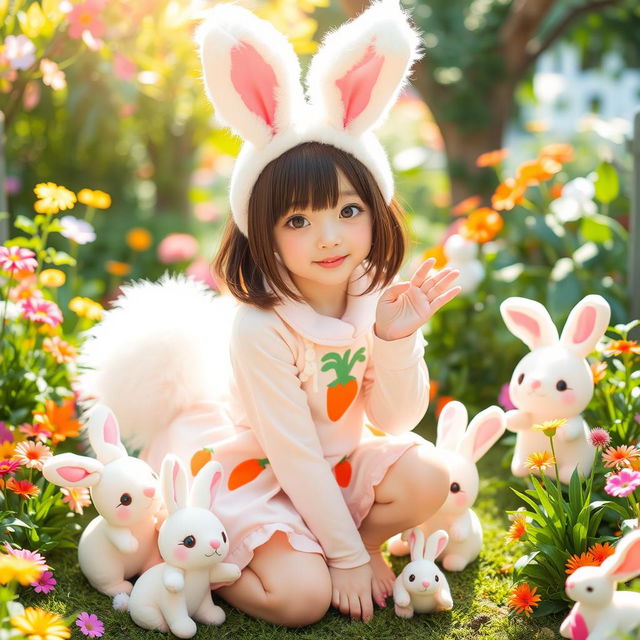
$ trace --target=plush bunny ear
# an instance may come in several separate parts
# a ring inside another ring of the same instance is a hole
[[[199,507],[209,510],[213,509],[216,494],[221,484],[222,476],[222,467],[218,461],[209,461],[197,474],[194,480],[189,496],[189,502],[190,506]]]
[[[294,114],[305,103],[303,90],[300,81],[300,65],[292,46],[284,35],[279,32],[268,22],[259,18],[249,11],[235,4],[220,4],[211,9],[197,29],[195,37],[199,47],[206,92],[214,106],[218,120],[258,148],[266,145],[276,133],[287,130],[292,123]]]
[[[511,297],[502,302],[500,309],[502,316],[507,327],[512,334],[519,338],[532,350],[539,347],[553,344],[558,341],[558,332],[549,314],[544,306],[536,301],[518,297]]]
[[[175,513],[174,512],[187,506],[188,493],[186,472],[180,460],[177,456],[171,454],[167,454],[162,461],[160,478],[162,491],[166,506],[169,514]]]
[[[98,460],[106,464],[118,458],[128,456],[127,452],[120,439],[120,433],[118,424],[114,414],[109,408],[103,405],[97,404],[89,411],[89,418],[86,424],[86,428],[89,436],[89,440]]]
[[[88,487],[93,486],[100,481],[104,467],[102,463],[95,459],[70,453],[64,453],[49,458],[44,464],[42,472],[44,477],[50,482],[58,486],[69,487]]]
[[[491,406],[476,415],[470,423],[459,449],[463,456],[477,462],[502,435],[506,428],[506,418],[502,409],[496,406]]]
[[[413,527],[408,533],[406,537],[408,545],[409,545],[411,561],[423,559],[424,555],[424,532],[418,527]]]
[[[464,435],[468,420],[468,414],[464,405],[458,401],[450,401],[444,406],[438,420],[436,445],[437,447],[454,451],[458,449]]]
[[[437,530],[428,537],[425,546],[424,557],[425,559],[434,561],[442,552],[448,543],[449,537],[445,530]]]
[[[601,566],[603,571],[617,582],[624,582],[640,574],[640,530],[635,530],[622,538],[616,547],[615,553],[604,561]]]
[[[407,79],[410,66],[422,55],[419,51],[420,37],[410,24],[400,7],[398,0],[378,0],[358,17],[325,35],[320,48],[313,58],[307,76],[307,91],[312,105],[334,128],[358,135],[380,124],[385,118]]]
[[[572,350],[580,357],[585,357],[593,351],[598,341],[604,334],[609,324],[611,313],[609,305],[602,296],[591,294],[582,299],[571,311],[562,332],[560,339],[561,344]]]

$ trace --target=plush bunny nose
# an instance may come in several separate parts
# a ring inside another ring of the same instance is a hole
[[[536,389],[537,389],[542,386],[540,385],[542,384],[540,380],[533,380],[531,384],[531,388],[535,390]]]
[[[143,494],[147,497],[152,498],[155,494],[155,488],[153,487],[145,487],[143,490]]]
[[[209,542],[210,545],[214,550],[219,548],[220,546],[220,541],[216,539],[214,539]]]
[[[430,584],[431,583],[427,581],[423,581],[422,583],[423,587],[428,588]]]

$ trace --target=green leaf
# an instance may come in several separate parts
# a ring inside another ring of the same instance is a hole
[[[595,184],[595,197],[600,201],[607,204],[617,197],[619,190],[619,180],[618,175],[613,165],[608,162],[602,162],[596,170],[597,178]]]
[[[609,243],[613,238],[613,231],[610,225],[605,221],[609,219],[604,216],[591,216],[582,218],[580,225],[580,232],[586,241],[601,244]]]
[[[574,526],[572,530],[572,537],[574,545],[576,552],[581,552],[585,548],[587,536],[587,530],[583,523],[578,522]]]
[[[31,235],[37,234],[37,226],[33,220],[23,215],[18,215],[15,220],[14,225],[17,228]]]
[[[52,259],[53,264],[58,266],[63,265],[76,266],[76,259],[67,253],[62,251],[57,251]]]

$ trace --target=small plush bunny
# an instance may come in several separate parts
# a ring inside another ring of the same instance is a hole
[[[484,278],[485,273],[485,269],[482,263],[478,258],[478,243],[468,239],[456,233],[449,236],[445,242],[443,248],[447,261],[447,267],[458,269],[459,273],[456,284],[462,288],[462,294],[467,295],[473,293]]]
[[[127,580],[161,561],[157,548],[157,523],[163,507],[158,490],[158,477],[147,463],[128,454],[121,442],[118,424],[112,411],[103,405],[96,405],[91,411],[86,425],[90,443],[98,459],[67,453],[54,456],[44,464],[43,475],[49,482],[64,487],[89,487],[93,503],[100,514],[87,525],[83,532],[78,545],[78,557],[81,570],[93,587],[104,594],[112,596],[120,592],[129,593],[133,585]]]
[[[437,430],[436,450],[442,454],[441,459],[446,461],[450,478],[450,492],[443,506],[427,521],[420,526],[425,536],[443,528],[449,534],[449,542],[443,555],[440,559],[444,568],[449,571],[461,571],[480,554],[483,544],[483,533],[481,523],[472,508],[478,493],[479,479],[476,463],[503,434],[506,427],[505,413],[497,406],[489,407],[477,415],[467,427],[468,415],[465,406],[456,400],[445,405],[440,415]],[[406,544],[397,537],[390,541],[389,550],[397,556],[407,552]]]
[[[169,515],[159,530],[158,545],[164,562],[151,568],[137,580],[129,597],[128,606],[132,620],[141,627],[165,632],[170,631],[179,638],[189,638],[196,634],[197,628],[194,619],[207,624],[221,625],[225,619],[224,611],[213,603],[209,584],[235,581],[240,575],[240,570],[236,565],[222,562],[229,548],[227,535],[220,521],[212,512],[216,491],[222,479],[222,468],[218,462],[210,461],[196,475],[190,492],[188,492],[186,472],[179,458],[170,454],[163,459],[161,470],[161,487]]]
[[[610,319],[610,308],[605,299],[598,295],[587,295],[572,309],[560,337],[546,309],[537,301],[516,297],[509,298],[501,304],[500,311],[509,331],[524,342],[532,350],[516,366],[509,387],[509,395],[517,410],[507,411],[507,428],[518,433],[511,468],[513,475],[524,477],[531,472],[525,465],[527,457],[534,452],[549,450],[549,439],[544,433],[532,429],[533,425],[565,417],[568,423],[557,431],[554,443],[560,479],[567,485],[575,468],[585,475],[590,472],[594,456],[593,448],[588,439],[588,428],[581,415],[593,395],[593,381],[591,372],[585,357],[592,351],[606,330]]]
[[[626,581],[640,574],[640,530],[635,530],[622,538],[617,544],[615,553],[597,567],[581,567],[567,578],[565,585],[567,595],[576,602],[571,611],[560,627],[560,635],[575,640],[612,640],[625,634],[629,634],[640,625],[640,593],[627,591],[616,591],[617,583]]]
[[[415,613],[428,613],[451,610],[453,603],[448,583],[443,573],[437,566],[434,561],[447,545],[448,536],[445,530],[439,530],[433,533],[427,540],[425,545],[423,531],[416,527],[409,532],[407,537],[410,549],[411,560],[395,580],[393,591],[396,615],[405,618],[411,618]]]

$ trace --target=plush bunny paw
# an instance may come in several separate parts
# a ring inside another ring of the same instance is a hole
[[[395,612],[397,616],[402,618],[409,619],[413,617],[414,611],[412,607],[402,607],[396,604],[394,608]]]
[[[457,572],[464,570],[468,563],[464,557],[458,555],[453,554],[445,556],[445,557],[442,563],[443,567],[448,571],[452,571]]]
[[[173,634],[179,638],[190,638],[194,636],[197,632],[197,625],[192,619],[188,618],[184,618],[169,625],[170,629]]]

